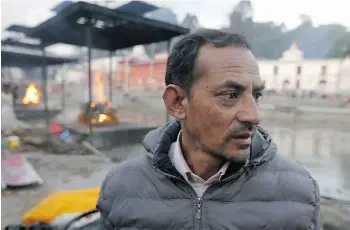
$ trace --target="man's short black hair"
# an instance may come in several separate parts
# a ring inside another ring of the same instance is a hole
[[[195,73],[198,71],[195,68],[196,61],[199,50],[203,45],[210,44],[214,45],[216,47],[221,47],[234,46],[244,48],[250,50],[250,47],[245,37],[238,34],[234,34],[223,32],[219,30],[209,29],[200,29],[189,34],[184,36],[181,40],[176,43],[171,52],[168,58],[166,69],[166,73],[165,80],[166,85],[173,84],[182,87],[185,91],[187,95],[190,95],[190,91],[192,86],[194,82],[197,78],[199,74]]]

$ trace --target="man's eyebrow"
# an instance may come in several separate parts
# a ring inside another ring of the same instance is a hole
[[[219,88],[230,88],[235,89],[239,91],[243,91],[247,89],[247,86],[245,86],[239,83],[235,82],[231,80],[228,80],[219,86]],[[253,87],[253,91],[263,91],[265,89],[265,85],[266,84],[262,83],[258,85]]]
[[[230,88],[238,90],[242,90],[242,91],[246,90],[247,87],[231,80],[228,80],[226,81],[217,88]]]
[[[265,83],[263,83],[259,85],[254,87],[253,91],[257,92],[258,91],[263,91],[265,88]]]

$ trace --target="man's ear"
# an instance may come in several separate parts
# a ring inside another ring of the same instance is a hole
[[[168,111],[170,115],[179,120],[182,120],[186,118],[186,109],[184,105],[187,98],[185,92],[185,90],[178,86],[173,84],[171,84],[167,86],[166,87],[163,94],[163,100]]]

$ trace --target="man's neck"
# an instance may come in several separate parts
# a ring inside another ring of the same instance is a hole
[[[209,179],[212,176],[217,173],[225,162],[221,159],[215,158],[204,152],[200,149],[192,144],[197,142],[194,141],[196,140],[191,140],[187,138],[186,134],[182,132],[180,138],[181,149],[182,149],[184,157],[189,167],[192,171],[195,174],[205,180]]]

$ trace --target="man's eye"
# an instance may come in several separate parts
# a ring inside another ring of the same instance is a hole
[[[238,96],[236,92],[231,91],[231,92],[222,93],[224,94],[222,95],[225,99],[232,100],[237,98]]]
[[[254,97],[256,101],[259,101],[260,97],[264,96],[263,95],[262,93],[255,93]]]

